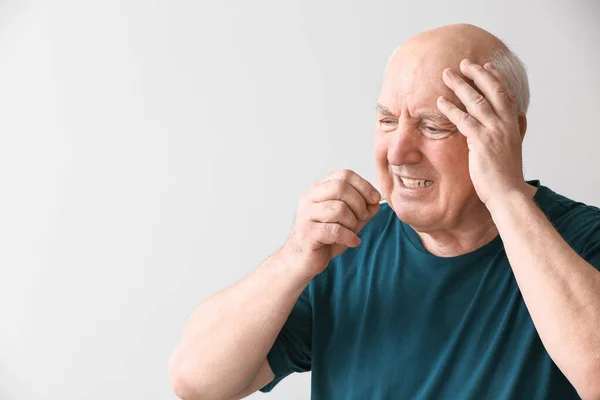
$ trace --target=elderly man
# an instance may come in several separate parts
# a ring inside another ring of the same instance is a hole
[[[204,301],[192,314],[169,364],[171,383],[178,396],[186,400],[241,398],[258,390],[268,392],[289,373],[312,370],[312,399],[547,399],[600,399],[600,210],[565,198],[536,181],[524,181],[521,154],[529,95],[525,70],[518,58],[495,36],[472,25],[452,25],[425,32],[407,41],[389,60],[377,106],[375,158],[381,193],[353,171],[338,171],[313,185],[301,199],[292,233],[280,250],[242,280]]]

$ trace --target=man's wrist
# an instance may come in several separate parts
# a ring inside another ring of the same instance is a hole
[[[304,267],[303,263],[298,258],[294,252],[284,246],[277,251],[275,255],[276,261],[279,267],[291,278],[299,282],[300,285],[307,285],[313,279],[315,275],[311,273],[309,269]]]
[[[493,198],[485,204],[492,217],[495,221],[508,213],[514,213],[515,211],[522,210],[529,206],[533,206],[534,204],[533,200],[530,194],[525,190],[514,189],[510,191],[505,192],[500,195],[493,196]]]

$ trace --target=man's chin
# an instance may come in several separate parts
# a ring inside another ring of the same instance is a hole
[[[404,204],[401,198],[397,197],[392,199],[391,204],[389,200],[387,200],[399,219],[412,227],[416,230],[426,230],[436,225],[436,217],[433,212],[433,210],[429,210],[426,206]]]

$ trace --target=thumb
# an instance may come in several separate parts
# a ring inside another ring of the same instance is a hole
[[[369,213],[369,215],[367,219],[366,220],[362,220],[358,225],[355,233],[358,234],[371,219],[376,215],[380,208],[380,203],[375,203],[377,204],[371,204],[367,205],[367,209]]]

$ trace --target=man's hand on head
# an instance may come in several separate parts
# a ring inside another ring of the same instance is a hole
[[[526,185],[522,170],[522,141],[526,126],[520,126],[519,119],[525,123],[524,115],[518,111],[514,95],[499,72],[490,62],[482,66],[465,59],[460,64],[461,75],[449,68],[443,71],[443,81],[451,89],[466,108],[466,112],[441,95],[437,101],[438,109],[449,118],[466,138],[469,150],[469,172],[476,191],[481,200],[489,207],[492,200],[500,199],[513,192],[524,192]],[[480,93],[465,80],[463,76],[473,81]]]

